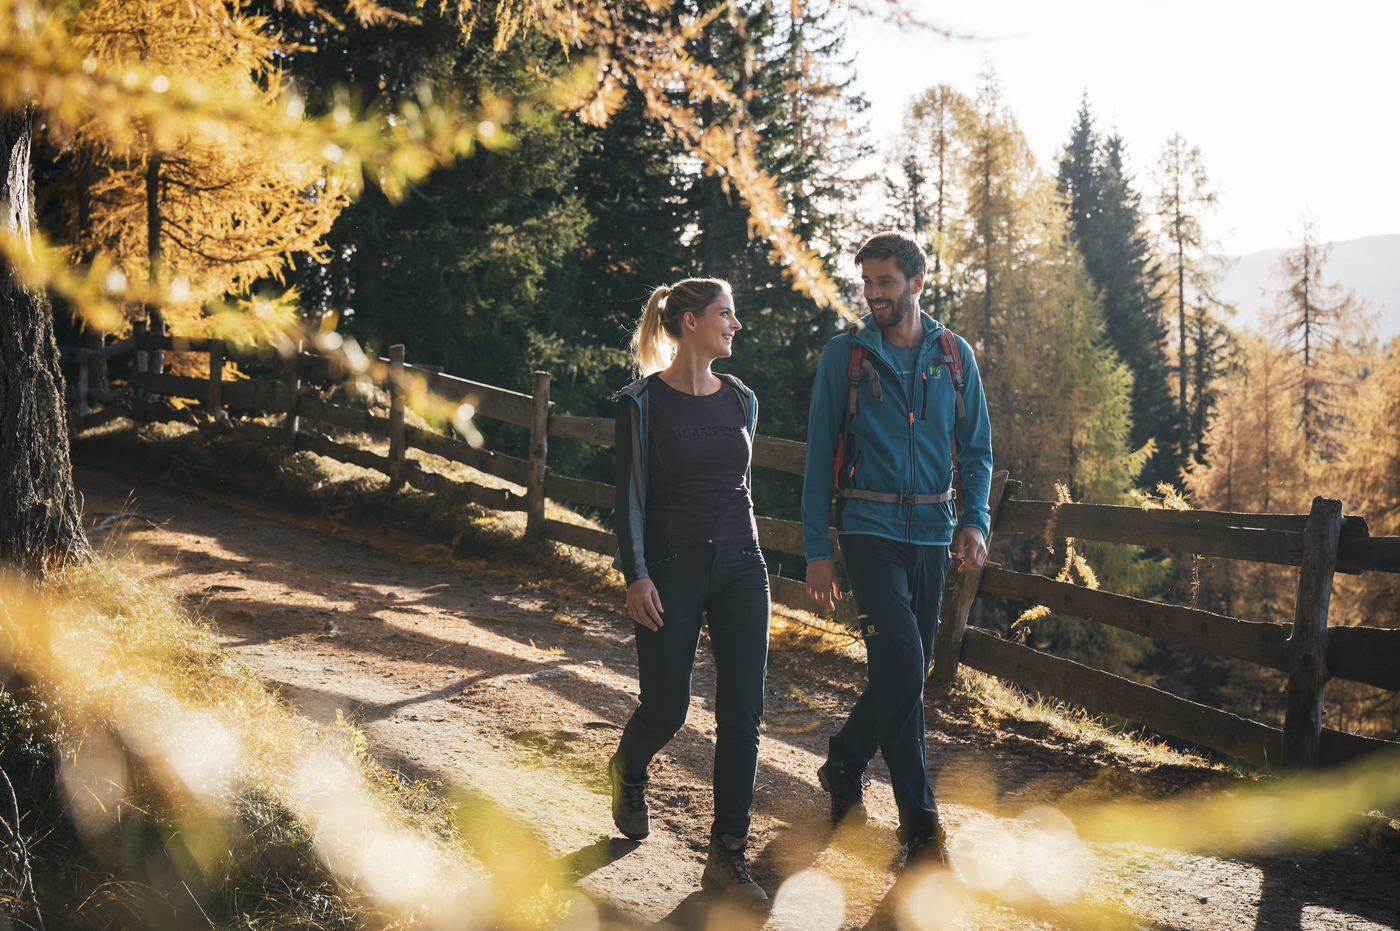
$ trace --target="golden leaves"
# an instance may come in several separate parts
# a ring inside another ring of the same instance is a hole
[[[323,238],[341,209],[363,186],[366,173],[392,199],[401,198],[409,184],[481,143],[498,149],[514,142],[500,127],[514,110],[512,101],[486,99],[471,113],[457,98],[436,102],[426,88],[397,112],[381,109],[356,114],[348,97],[337,100],[331,113],[310,120],[301,97],[288,85],[277,63],[290,47],[240,0],[152,0],[98,0],[76,8],[35,2],[0,6],[0,106],[37,108],[39,129],[83,167],[82,190],[68,204],[69,259],[88,268],[73,270],[46,246],[33,254],[8,240],[0,245],[29,286],[61,293],[82,314],[105,330],[119,329],[121,305],[162,304],[187,333],[207,328],[206,315],[241,305],[222,296],[247,291],[257,280],[280,279],[293,254],[324,256]],[[155,288],[143,284],[149,276],[147,188],[148,168],[158,177],[160,243],[164,268]],[[351,3],[351,13],[364,22],[389,14],[371,2]],[[323,12],[313,3],[301,3],[298,12]]]
[[[1076,550],[1074,538],[1064,538],[1064,559],[1061,569],[1055,578],[1057,582],[1072,583],[1076,573],[1086,588],[1098,590],[1100,584],[1095,572],[1083,555]],[[1051,516],[1042,532],[1045,545],[1053,552],[1056,548],[1055,543],[1057,516],[1062,505],[1073,503],[1070,490],[1066,484],[1055,482],[1056,500],[1052,507]],[[1014,627],[1050,615],[1053,611],[1044,605],[1035,605],[1023,612],[1011,626]]]

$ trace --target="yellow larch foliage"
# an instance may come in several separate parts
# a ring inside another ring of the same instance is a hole
[[[50,0],[19,0],[0,5],[0,108],[32,112],[36,130],[92,169],[72,252],[52,248],[37,229],[0,229],[0,257],[26,286],[61,296],[99,329],[121,330],[123,316],[138,305],[162,305],[188,335],[200,333],[198,310],[219,299],[262,277],[277,277],[293,252],[317,253],[319,239],[367,172],[392,200],[401,197],[407,185],[481,144],[509,144],[502,133],[482,129],[510,104],[484,100],[470,110],[455,100],[435,101],[426,93],[392,111],[355,115],[346,102],[314,120],[275,66],[280,41],[242,0],[99,0],[79,5]],[[158,282],[147,282],[146,170],[154,152],[161,159],[164,272]],[[243,338],[273,338],[290,320],[274,303],[238,307],[252,313],[217,315]],[[352,0],[345,8],[361,25],[399,16],[367,0]],[[290,2],[296,12],[333,19],[315,0]]]
[[[150,274],[148,207],[152,171],[158,173],[159,244],[166,272],[166,317],[183,335],[203,335],[205,317],[201,312],[207,299],[247,291],[257,280],[281,278],[295,252],[320,259],[325,248],[321,241],[348,200],[345,179],[329,169],[324,154],[309,151],[294,138],[271,136],[240,122],[164,109],[139,118],[117,111],[96,111],[75,127],[66,144],[86,165],[85,218],[78,217],[78,198],[70,199],[70,242],[74,261],[101,251],[115,257],[129,278],[146,278]],[[153,85],[161,88],[163,74],[182,74],[216,99],[299,115],[300,103],[285,85],[275,57],[285,47],[263,17],[251,15],[243,2],[168,0],[101,0],[84,6],[70,26],[74,49],[101,68],[138,60],[155,75]]]

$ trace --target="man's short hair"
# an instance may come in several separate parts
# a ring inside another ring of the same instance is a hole
[[[868,259],[882,260],[895,255],[897,266],[908,280],[926,271],[927,259],[925,252],[913,237],[901,231],[885,231],[872,236],[861,247],[855,256],[856,263],[861,266]]]

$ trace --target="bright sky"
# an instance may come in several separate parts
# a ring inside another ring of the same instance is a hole
[[[859,18],[853,20],[848,48],[856,55],[857,87],[871,101],[870,122],[878,140],[896,133],[905,104],[914,91],[944,82],[971,96],[984,65],[994,66],[1008,104],[1045,169],[1053,171],[1085,89],[1101,129],[1115,128],[1124,138],[1140,190],[1148,190],[1149,171],[1164,141],[1176,131],[1202,150],[1210,176],[1223,193],[1221,206],[1209,228],[1230,255],[1289,245],[1289,231],[1306,208],[1317,214],[1323,237],[1337,241],[1400,231],[1400,57],[1394,46],[1400,31],[1400,3],[1390,0],[1311,0],[1176,0],[1170,4],[1125,0],[983,0],[975,4],[912,0],[923,16],[957,31],[986,37],[986,41],[947,40]]]

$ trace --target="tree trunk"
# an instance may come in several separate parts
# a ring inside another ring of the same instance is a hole
[[[85,557],[89,552],[73,485],[64,401],[64,383],[55,342],[51,309],[42,293],[34,293],[19,282],[6,263],[0,260],[0,562],[36,579],[69,559]],[[9,232],[28,240],[32,215],[30,160],[32,117],[28,110],[0,109],[0,162],[5,170],[0,179],[0,203],[7,205],[0,221]]]

